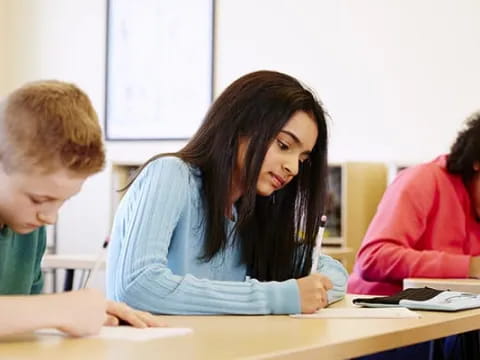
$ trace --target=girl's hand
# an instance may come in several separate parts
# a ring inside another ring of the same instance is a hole
[[[301,305],[301,313],[312,313],[328,305],[328,299],[327,292],[333,286],[329,278],[319,273],[315,273],[297,280],[297,284],[299,289]]]
[[[107,313],[107,318],[104,325],[109,326],[119,326],[122,322],[127,324],[138,328],[155,327],[163,327],[167,326],[165,322],[159,319],[159,317],[147,312],[136,310],[123,303],[116,302],[112,301],[108,301],[106,313]]]

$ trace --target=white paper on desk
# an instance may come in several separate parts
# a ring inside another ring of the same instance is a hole
[[[172,328],[168,327],[150,328],[145,328],[141,329],[128,326],[118,326],[116,327],[102,327],[100,333],[96,335],[90,336],[87,338],[112,339],[138,341],[146,341],[160,338],[164,338],[185,335],[193,332],[193,330],[189,328]],[[68,337],[66,334],[56,329],[47,328],[35,331],[36,334],[43,335],[61,336]]]
[[[300,318],[421,318],[420,314],[406,308],[399,307],[397,308],[329,308],[321,309],[312,314],[298,314],[290,315],[291,317]]]

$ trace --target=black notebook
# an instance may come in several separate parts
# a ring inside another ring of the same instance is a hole
[[[427,287],[422,288],[410,288],[402,291],[391,296],[387,296],[368,298],[357,298],[353,299],[353,304],[368,307],[406,307],[411,309],[426,310],[455,311],[480,307],[480,295],[471,293],[445,290],[439,290]]]

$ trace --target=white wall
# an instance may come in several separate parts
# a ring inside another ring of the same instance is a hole
[[[106,5],[104,0],[67,1],[63,0],[1,0],[0,13],[8,18],[6,37],[9,42],[2,45],[6,48],[2,58],[6,59],[5,66],[0,69],[0,75],[7,79],[0,89],[4,94],[29,80],[52,78],[75,82],[89,94],[103,124],[104,104]],[[57,226],[58,244],[58,253],[82,252],[88,253],[96,252],[109,231],[110,221],[110,173],[109,168],[111,160],[141,162],[157,152],[174,150],[180,147],[180,142],[164,143],[107,143],[107,154],[109,163],[105,171],[87,180],[81,193],[66,204],[61,210]]]
[[[315,89],[331,116],[331,159],[335,161],[352,160],[371,160],[411,162],[424,161],[447,149],[465,117],[480,106],[476,85],[480,83],[480,46],[479,2],[475,0],[360,0],[261,0],[217,0],[216,94],[240,74],[259,69],[277,69],[297,76]],[[102,120],[104,112],[105,40],[106,0],[0,0],[0,13],[8,14],[7,29],[0,27],[8,41],[1,44],[0,80],[4,80],[0,87],[3,94],[26,81],[41,78],[57,78],[75,82],[89,94]],[[108,233],[110,214],[110,173],[109,169],[87,181],[81,194],[70,201],[61,212],[58,226],[59,252],[94,252]],[[174,142],[132,143],[107,143],[109,161],[143,161],[155,153],[178,149],[182,143]]]
[[[277,69],[297,75],[315,89],[331,115],[331,158],[336,161],[347,160],[396,160],[408,162],[424,161],[439,153],[447,150],[465,116],[480,107],[478,95],[480,52],[480,2],[476,0],[351,0],[347,1],[321,0],[282,1],[276,0],[223,0],[219,1],[217,69],[219,87],[223,88],[242,73],[261,68]]]
[[[8,86],[6,82],[6,74],[3,69],[7,68],[6,60],[8,58],[4,55],[7,48],[6,46],[7,34],[7,28],[6,24],[7,18],[7,13],[6,0],[0,0],[0,98],[7,90]]]

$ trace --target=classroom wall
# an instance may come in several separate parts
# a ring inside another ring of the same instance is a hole
[[[42,60],[50,61],[44,57],[42,50],[42,41],[45,33],[42,28],[38,14],[42,12],[41,5],[41,1],[28,1],[0,0],[0,18],[1,22],[0,27],[1,32],[0,39],[2,43],[0,46],[2,67],[0,71],[0,77],[2,81],[0,88],[0,96],[3,95],[19,84],[31,79],[35,79],[42,74]]]
[[[6,14],[6,7],[4,3],[5,0],[0,0],[0,94],[5,93],[8,87],[6,83],[6,74],[3,69],[7,69],[6,60],[6,56],[2,56],[1,54],[5,54],[6,48],[5,43],[7,39],[6,22],[7,17]]]
[[[447,149],[466,115],[480,107],[476,85],[480,83],[480,49],[478,45],[480,34],[480,2],[473,0],[389,0],[343,0],[261,0],[217,0],[217,33],[215,94],[219,93],[225,86],[241,74],[258,69],[276,69],[296,75],[315,89],[330,114],[331,144],[330,157],[332,161],[357,160],[413,162],[424,161]],[[57,78],[75,82],[89,94],[102,120],[104,112],[105,43],[106,10],[105,0],[0,0],[0,19],[3,23],[0,48],[2,52],[0,66],[0,96],[26,81],[41,78]],[[58,224],[59,252],[95,252],[108,233],[110,224],[110,170],[108,166],[105,171],[87,181],[81,193],[66,204],[61,212]],[[108,161],[143,161],[155,153],[179,149],[183,142],[107,142]]]
[[[227,0],[218,2],[218,90],[243,73],[260,68],[279,69],[296,75],[310,84],[317,92],[331,115],[331,158],[336,161],[351,160],[371,160],[413,162],[428,160],[439,152],[446,151],[465,116],[480,107],[478,95],[480,50],[480,2],[475,0],[360,0],[326,1],[310,0],[292,1],[286,0],[240,1]]]

